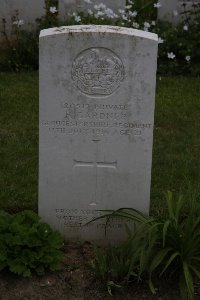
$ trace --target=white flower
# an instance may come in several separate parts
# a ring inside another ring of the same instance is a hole
[[[106,9],[106,5],[104,3],[100,3],[99,5],[100,9]]]
[[[104,12],[102,11],[98,11],[97,13],[98,17],[100,17],[104,16]]]
[[[155,26],[156,25],[156,21],[152,21],[151,24],[151,25]]]
[[[79,16],[74,16],[75,21],[77,22],[81,22],[81,17]]]
[[[88,13],[91,15],[95,14],[94,15],[95,18],[99,19],[100,16],[102,20],[103,19],[105,19],[101,17],[106,16],[113,19],[113,18],[117,18],[120,17],[116,14],[114,12],[111,8],[108,8],[105,4],[101,3],[98,5],[94,5],[94,9],[98,12],[93,13],[92,10],[88,10]],[[125,13],[124,9],[123,12],[124,13]]]
[[[127,2],[132,5],[135,3],[131,0],[128,0]]]
[[[13,25],[17,25],[18,27],[24,25],[25,21],[24,23],[24,20],[16,20],[18,21],[14,21],[13,24]]]
[[[94,5],[94,9],[97,10],[99,10],[99,6],[98,5]]]
[[[164,41],[160,36],[158,39],[158,44],[162,44]]]
[[[92,4],[91,0],[84,0],[84,2],[88,4]]]
[[[172,52],[168,53],[167,54],[168,58],[171,59],[173,59],[177,56]]]
[[[156,3],[154,3],[154,7],[156,8],[160,8],[162,5],[158,2]]]
[[[174,16],[177,16],[178,15],[178,11],[176,10],[173,11]]]
[[[19,26],[24,25],[25,21],[24,23],[24,20],[19,20],[18,25]]]
[[[106,5],[102,3],[98,4],[100,5],[94,5],[94,9],[98,10],[105,9],[106,9]]]
[[[114,14],[115,15],[112,9],[108,8],[106,8],[104,12],[108,17],[113,18],[114,18]]]
[[[89,15],[93,15],[93,13],[91,9],[88,9],[88,13]]]
[[[144,23],[144,29],[143,30],[148,32],[151,25],[149,24],[151,23],[145,22]]]
[[[150,28],[151,25],[147,22],[144,22],[144,27],[149,28]]]
[[[126,5],[125,8],[129,10],[132,6],[133,5]]]
[[[113,16],[114,18],[118,18],[120,16],[114,13]]]
[[[188,61],[188,63],[191,59],[191,55],[190,57],[189,55],[185,57],[186,61]]]
[[[54,6],[55,7],[51,7],[50,6],[49,11],[53,14],[57,12],[57,8]]]
[[[125,10],[120,9],[118,10],[120,14],[124,14],[125,12]]]
[[[184,30],[187,31],[188,31],[188,25],[186,23],[183,27]]]
[[[139,24],[136,22],[134,22],[133,21],[132,26],[137,29],[138,27],[139,29]]]
[[[128,20],[128,17],[126,15],[122,15],[122,19],[126,21]]]
[[[129,16],[132,17],[136,17],[138,13],[136,12],[138,11],[132,11],[134,12],[130,11],[129,12]]]

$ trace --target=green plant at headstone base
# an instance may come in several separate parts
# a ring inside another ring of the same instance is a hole
[[[130,233],[126,245],[130,246],[127,260],[132,258],[134,264],[129,266],[129,270],[123,278],[129,280],[132,273],[139,280],[147,273],[149,278],[149,287],[152,293],[157,293],[152,278],[165,276],[179,281],[180,294],[182,299],[195,299],[195,281],[200,279],[200,203],[198,198],[192,195],[189,199],[179,195],[178,200],[173,197],[171,192],[167,193],[167,204],[168,208],[166,216],[158,217],[148,217],[133,209],[126,208],[122,208],[116,211],[105,210],[105,215],[95,219],[93,221],[103,218],[109,219],[118,217],[133,221],[137,226],[135,232]],[[103,265],[104,276],[109,269],[111,261],[110,256],[110,249],[103,259],[103,256],[98,254],[96,259],[99,263],[95,265],[99,273],[100,266]],[[118,249],[119,255],[123,255],[124,247],[120,245]],[[135,245],[138,245],[139,240],[139,254],[136,250]]]
[[[200,279],[200,224],[200,204],[197,198],[191,197],[187,199],[182,196],[179,197],[177,201],[172,197],[172,193],[168,193],[167,201],[168,207],[168,213],[166,218],[159,220],[160,224],[158,222],[157,244],[153,258],[149,268],[149,276],[150,274],[149,282],[152,292],[156,292],[151,279],[154,272],[158,270],[160,271],[160,276],[166,274],[170,276],[177,276],[179,279],[179,286],[182,299],[195,299],[194,282],[196,278]],[[185,202],[188,200],[188,203]]]
[[[133,232],[127,225],[126,227],[127,235],[128,238],[117,246],[110,244],[104,249],[96,246],[94,248],[95,255],[95,259],[93,264],[93,268],[96,274],[102,281],[105,285],[110,295],[117,289],[126,287],[129,284],[136,284],[142,280],[144,276],[150,261],[152,248],[154,245],[154,228],[146,225],[153,221],[152,220],[136,210],[132,210],[134,213],[134,219],[137,218],[141,221],[142,220],[144,221],[139,224],[135,224]],[[121,210],[116,212],[108,211],[107,218],[107,225],[114,216],[114,213],[118,218],[118,213],[124,217],[127,213]],[[105,218],[105,216],[102,216],[92,221],[92,222],[98,219]]]
[[[59,269],[62,261],[63,255],[61,248],[63,244],[63,240],[59,232],[52,230],[48,224],[41,222],[37,214],[36,214],[31,211],[24,211],[15,215],[11,215],[3,211],[0,211],[0,271],[7,267],[12,272],[25,277],[30,277],[33,271],[40,275],[44,274],[47,269],[54,271]]]
[[[112,295],[114,289],[119,288],[123,287],[122,286],[120,281],[123,280],[127,273],[129,266],[127,266],[126,261],[128,261],[128,257],[124,263],[123,248],[124,247],[113,247],[110,244],[106,250],[106,256],[104,252],[104,250],[96,246],[94,247],[95,259],[93,265],[92,263],[92,267],[95,272],[95,273],[102,281],[106,286],[109,294]]]
[[[141,236],[139,240],[130,237],[127,241],[121,243],[120,245],[116,246],[109,244],[106,250],[95,246],[94,250],[95,254],[95,259],[93,264],[93,268],[96,274],[102,281],[107,287],[109,294],[112,295],[113,291],[117,289],[121,288],[125,286],[131,282],[138,282],[140,278],[139,275],[139,262],[140,252],[146,242]]]

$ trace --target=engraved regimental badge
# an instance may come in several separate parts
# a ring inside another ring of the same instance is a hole
[[[72,68],[72,78],[76,86],[82,93],[94,96],[103,96],[110,95],[117,89],[124,78],[125,71],[121,60],[115,53],[108,49],[98,47],[100,48],[90,48],[83,51],[77,56],[73,63]]]

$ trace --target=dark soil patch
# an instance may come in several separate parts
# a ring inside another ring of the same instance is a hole
[[[176,300],[180,299],[177,287],[179,285],[175,282],[162,282],[156,283],[158,290],[156,295],[151,294],[146,283],[138,285],[134,284],[123,290],[117,290],[112,298],[107,292],[106,289],[100,281],[95,276],[94,272],[89,266],[90,262],[94,259],[93,246],[88,243],[81,244],[73,243],[69,243],[65,248],[64,262],[61,270],[57,272],[49,272],[44,276],[39,277],[35,275],[30,278],[22,278],[14,275],[6,271],[0,272],[0,300],[97,300],[102,299],[107,300],[111,299],[120,300],[171,300]],[[200,293],[198,298],[196,299],[200,299]]]

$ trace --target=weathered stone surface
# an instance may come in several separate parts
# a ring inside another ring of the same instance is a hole
[[[73,26],[43,30],[40,35],[40,137],[39,150],[40,154],[39,167],[39,213],[44,220],[60,230],[67,240],[71,238],[85,240],[104,240],[104,224],[102,220],[88,226],[81,226],[99,214],[96,210],[105,209],[117,209],[121,207],[132,207],[148,213],[149,209],[154,112],[155,83],[156,75],[157,47],[157,35],[147,32],[124,28],[107,26]],[[118,240],[123,238],[124,231],[119,220],[111,222],[108,228],[108,239]]]
[[[199,7],[200,9],[200,0],[194,0],[196,1],[188,0],[161,0],[158,2],[162,5],[158,10],[158,18],[161,20],[167,20],[176,23],[180,22],[185,20],[186,16],[184,16],[183,12],[186,11],[193,11],[194,13],[195,8]],[[188,13],[187,16],[188,18]]]

